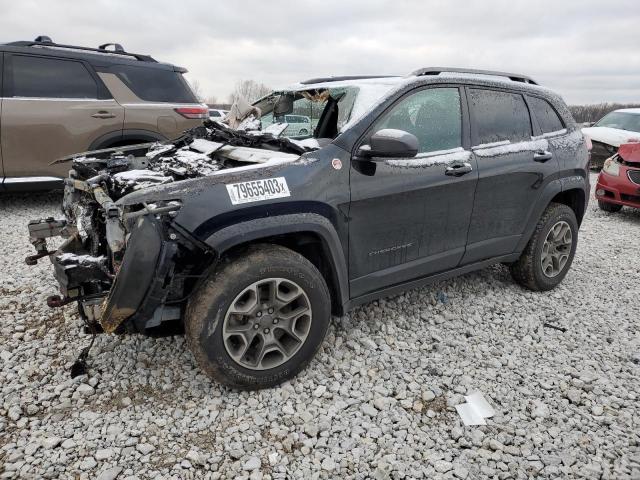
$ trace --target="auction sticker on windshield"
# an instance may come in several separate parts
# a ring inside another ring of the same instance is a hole
[[[284,177],[276,177],[278,178],[262,179],[231,184],[226,185],[231,202],[235,205],[240,204],[290,196],[288,185]]]

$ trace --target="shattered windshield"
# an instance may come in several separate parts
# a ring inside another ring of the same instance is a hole
[[[640,114],[636,114],[624,112],[612,112],[604,117],[593,126],[606,127],[630,131],[636,132],[640,132]]]
[[[262,131],[277,133],[281,136],[300,139],[311,138],[334,138],[350,119],[356,97],[359,89],[355,87],[340,87],[336,88],[314,89],[302,91],[282,91],[273,93],[256,104],[261,110],[261,125]]]

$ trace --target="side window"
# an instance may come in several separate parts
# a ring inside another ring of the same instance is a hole
[[[141,99],[145,101],[157,102],[180,103],[195,103],[197,100],[181,73],[171,70],[158,68],[123,65],[118,65],[110,68],[118,77],[128,87]]]
[[[531,122],[528,109],[522,95],[513,93],[471,88],[470,93],[470,105],[477,132],[476,144],[486,144],[504,141],[519,142],[531,139],[532,131]]]
[[[419,153],[425,153],[462,147],[462,119],[459,90],[455,88],[430,88],[421,90],[402,99],[379,118],[374,127],[373,132],[386,128],[402,130],[411,133],[416,136],[419,142]]]
[[[528,101],[532,111],[532,113],[535,117],[543,133],[555,132],[564,128],[564,124],[555,110],[546,100],[536,97],[528,97]]]
[[[94,79],[82,63],[73,61],[50,58],[16,55],[12,55],[11,60],[11,77],[14,97],[66,98],[93,99],[98,98],[98,87]]]

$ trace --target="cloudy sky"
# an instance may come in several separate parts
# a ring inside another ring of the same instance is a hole
[[[239,79],[253,79],[274,87],[321,75],[360,74],[404,74],[423,66],[451,66],[495,69],[525,73],[562,94],[569,104],[590,103],[605,101],[640,102],[640,3],[636,0],[479,0],[475,1],[443,0],[352,0],[294,1],[268,0],[219,2],[208,0],[117,0],[67,1],[0,0],[0,41],[33,39],[40,34],[50,35],[56,42],[95,46],[108,41],[122,43],[128,51],[151,54],[158,59],[189,68],[189,81],[197,80],[203,94],[225,100]]]

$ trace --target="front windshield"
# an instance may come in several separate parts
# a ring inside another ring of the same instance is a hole
[[[598,127],[606,127],[630,131],[636,132],[640,132],[640,114],[636,114],[625,112],[611,112],[594,125]]]
[[[261,123],[262,131],[277,131],[276,124],[286,128],[278,135],[293,138],[301,139],[310,138],[334,138],[345,124],[349,121],[358,91],[358,87],[312,89],[301,91],[282,91],[273,93],[255,104],[262,110]],[[276,105],[284,99],[294,100],[284,111],[279,111],[274,115],[273,110]],[[326,114],[322,125],[317,128],[325,110]]]

